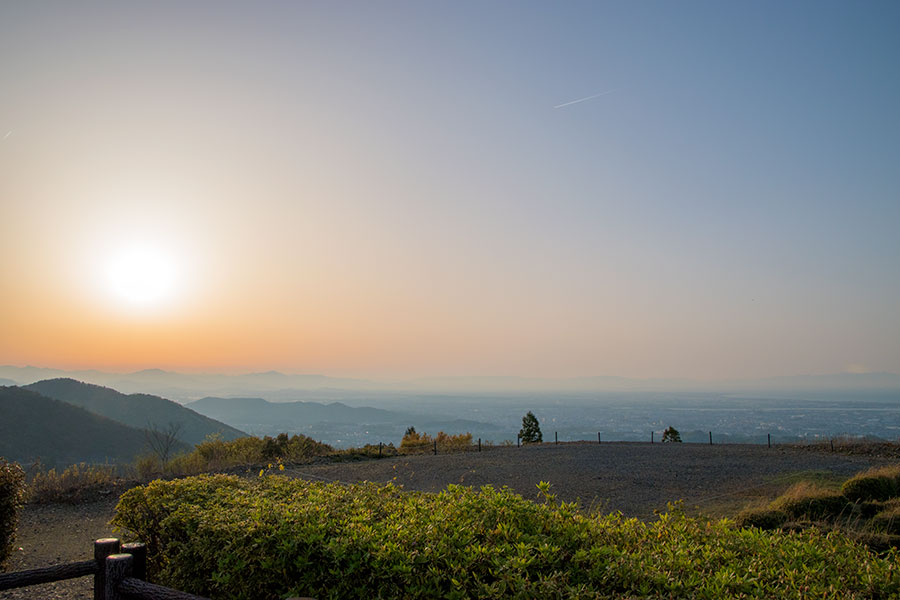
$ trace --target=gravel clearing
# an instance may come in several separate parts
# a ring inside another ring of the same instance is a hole
[[[785,489],[790,475],[808,471],[845,478],[873,466],[893,462],[887,459],[831,453],[810,452],[792,447],[741,445],[622,443],[597,444],[576,443],[494,448],[481,452],[393,457],[379,460],[299,466],[285,470],[291,476],[310,479],[347,482],[395,482],[408,490],[439,491],[451,483],[479,487],[487,485],[498,487],[507,486],[526,498],[536,499],[538,482],[549,481],[559,500],[580,502],[583,508],[605,512],[620,511],[629,517],[652,518],[655,510],[664,510],[669,502],[683,499],[685,508],[716,515],[728,514],[754,500],[771,497]]]

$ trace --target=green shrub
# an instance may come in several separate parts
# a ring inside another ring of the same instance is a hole
[[[847,500],[842,494],[820,487],[814,483],[800,482],[790,488],[770,505],[772,509],[784,511],[791,519],[807,519],[811,520],[832,519],[840,516],[848,512],[849,506]]]
[[[900,496],[900,466],[877,468],[857,475],[844,482],[841,492],[851,501],[883,501]]]
[[[736,518],[736,523],[738,527],[754,527],[766,530],[772,530],[781,528],[791,517],[783,510],[764,507],[762,508],[748,509],[740,512]]]
[[[113,524],[148,542],[152,580],[213,598],[282,598],[288,596],[327,598],[737,598],[808,597],[838,599],[898,597],[900,582],[895,556],[880,558],[845,537],[812,530],[797,534],[735,529],[728,520],[714,523],[676,513],[662,514],[657,522],[646,523],[616,515],[601,516],[581,514],[574,505],[530,502],[506,489],[450,487],[438,494],[404,492],[395,486],[326,484],[269,476],[252,481],[228,476],[203,476],[168,482],[156,481],[122,495]]]
[[[18,464],[9,462],[4,459],[0,458],[0,566],[1,568],[12,552],[15,536],[19,509],[24,499],[24,472]]]
[[[900,507],[895,506],[886,509],[876,514],[870,521],[870,525],[871,529],[877,532],[895,535],[900,535]]]

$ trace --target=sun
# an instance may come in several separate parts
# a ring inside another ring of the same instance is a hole
[[[110,257],[107,267],[107,278],[110,291],[117,299],[135,307],[146,308],[159,306],[169,299],[174,292],[176,279],[176,263],[163,249],[147,245],[133,245],[120,250]]]

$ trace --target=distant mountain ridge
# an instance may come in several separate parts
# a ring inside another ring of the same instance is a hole
[[[817,375],[802,375],[723,381],[695,381],[687,379],[639,379],[611,376],[596,376],[563,378],[513,377],[499,376],[414,378],[407,380],[383,381],[333,377],[317,374],[287,374],[274,371],[233,375],[215,374],[190,374],[151,369],[128,373],[107,373],[95,370],[71,371],[34,367],[0,366],[0,378],[22,385],[53,378],[69,378],[113,388],[125,393],[150,393],[184,403],[208,396],[245,396],[289,397],[292,391],[338,398],[344,393],[461,393],[466,394],[479,393],[502,394],[573,392],[583,393],[637,391],[641,392],[712,391],[725,393],[755,391],[810,391],[873,390],[900,391],[900,375],[893,373],[844,373]]]
[[[48,467],[79,463],[130,462],[145,450],[145,432],[93,413],[69,403],[44,396],[34,391],[18,387],[0,387],[0,456],[28,465],[39,459]],[[178,445],[178,449],[187,449],[187,446]]]
[[[407,427],[414,426],[421,432],[474,433],[485,435],[499,430],[495,424],[441,415],[433,412],[429,414],[417,414],[367,407],[352,407],[339,402],[325,404],[316,402],[271,402],[261,398],[231,398],[207,397],[186,405],[205,415],[233,424],[258,435],[271,435],[282,432],[298,432],[311,435],[316,439],[352,445],[352,439],[365,440],[369,434],[385,440],[399,441]]]
[[[40,381],[23,387],[49,397],[77,406],[96,414],[138,429],[156,428],[164,429],[171,424],[179,426],[177,438],[190,445],[199,444],[210,435],[217,434],[226,440],[247,436],[243,432],[231,426],[198,413],[175,402],[156,396],[145,394],[123,394],[113,389],[65,378]]]
[[[291,423],[301,423],[306,424],[323,422],[352,424],[363,423],[384,423],[396,421],[400,415],[388,410],[366,407],[351,407],[339,402],[326,404],[300,401],[275,403],[259,398],[231,398],[207,397],[184,405],[200,413],[222,421],[236,423],[254,423],[269,426]]]

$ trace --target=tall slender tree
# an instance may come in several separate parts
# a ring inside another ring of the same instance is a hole
[[[542,433],[540,429],[539,423],[533,412],[529,411],[523,418],[522,423],[522,428],[519,433],[519,436],[522,442],[526,444],[531,443],[542,443]]]

